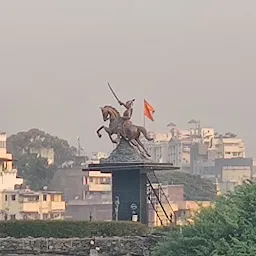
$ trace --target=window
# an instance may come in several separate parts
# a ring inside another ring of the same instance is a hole
[[[100,178],[100,184],[110,184],[110,178],[106,177],[102,178]]]
[[[15,220],[16,219],[16,215],[14,214],[12,215],[10,215],[10,220]]]
[[[11,200],[14,201],[16,200],[16,195],[11,195]]]
[[[5,195],[5,201],[8,201],[8,197],[9,196]]]
[[[43,201],[47,201],[47,195],[43,195]]]
[[[44,212],[43,216],[43,220],[47,220],[48,218],[48,214],[45,214]]]
[[[93,183],[94,180],[93,177],[90,177],[89,180],[90,183]]]
[[[6,148],[6,141],[0,141],[0,148]]]
[[[87,177],[83,176],[85,177],[82,177],[82,183],[83,185],[87,185],[88,181],[87,183]]]
[[[82,191],[82,199],[85,200],[86,200],[87,191],[83,190],[85,191]]]

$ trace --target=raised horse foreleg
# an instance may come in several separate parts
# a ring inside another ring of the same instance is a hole
[[[104,129],[107,133],[108,134],[111,141],[113,143],[117,144],[117,141],[112,138],[113,132],[110,128],[104,126]]]
[[[100,132],[103,128],[109,136],[110,139],[112,143],[117,143],[117,141],[115,141],[112,137],[113,132],[107,127],[103,126],[102,126],[96,131],[97,133],[99,138],[103,137],[102,136],[100,133]]]
[[[101,130],[104,129],[104,125],[100,127],[96,132],[99,138],[103,137],[102,136],[100,133]]]

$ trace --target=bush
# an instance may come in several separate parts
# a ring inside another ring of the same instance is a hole
[[[194,224],[189,225],[182,228],[181,232],[178,230],[172,231],[167,239],[158,245],[153,255],[156,256],[174,256],[178,255],[195,256],[256,256],[256,216],[255,212],[256,206],[256,183],[248,181],[243,185],[236,188],[235,192],[219,197],[213,207],[203,209],[203,210],[194,217]]]
[[[97,236],[136,236],[145,235],[149,232],[148,227],[142,224],[133,222],[113,222],[102,222],[74,221],[63,221],[60,220],[56,221],[4,221],[0,222],[0,237],[7,237],[24,238],[29,236],[32,237],[43,237],[47,238],[51,237],[56,238],[65,238],[80,237],[78,238]]]

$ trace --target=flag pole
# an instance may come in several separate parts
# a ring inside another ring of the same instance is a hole
[[[145,99],[143,102],[143,127],[145,128],[146,123],[145,114]]]

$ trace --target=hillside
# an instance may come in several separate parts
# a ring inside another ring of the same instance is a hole
[[[177,172],[163,172],[157,173],[157,176],[160,182],[164,184],[183,184],[184,188],[185,200],[206,201],[210,201],[215,199],[216,197],[216,186],[209,180],[202,178],[201,177],[197,175],[193,175],[176,171]]]

